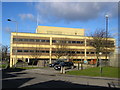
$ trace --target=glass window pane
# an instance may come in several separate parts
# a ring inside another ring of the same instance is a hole
[[[52,43],[56,43],[56,40],[52,40]]]
[[[28,50],[24,50],[24,52],[28,52]]]
[[[22,50],[17,50],[17,52],[22,52]]]
[[[45,42],[45,40],[41,40],[41,42]]]
[[[34,50],[30,50],[30,52],[34,52]]]
[[[28,39],[24,39],[24,41],[30,41]]]
[[[30,42],[34,42],[34,39],[29,39]]]
[[[80,41],[77,41],[77,43],[80,43]]]

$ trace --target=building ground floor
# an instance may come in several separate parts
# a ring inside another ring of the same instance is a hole
[[[45,58],[45,56],[41,58],[33,58],[26,56],[19,56],[15,57],[15,55],[12,59],[11,57],[10,63],[10,67],[14,66],[18,63],[20,62],[24,62],[28,64],[26,65],[32,65],[40,67],[48,66],[49,64],[54,62],[58,60],[59,59],[53,58],[51,58],[47,56]],[[81,62],[85,64],[95,65],[97,61],[97,59],[94,55],[94,57],[88,57],[90,56],[86,57],[82,56],[84,57],[80,57],[71,59],[67,59],[66,57],[60,58],[60,60],[69,61],[75,63],[81,63]],[[107,61],[104,56],[102,56],[98,59],[105,63],[110,59],[108,57]]]

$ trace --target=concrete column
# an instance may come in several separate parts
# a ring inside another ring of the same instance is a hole
[[[50,47],[49,56],[50,56],[49,60],[49,64],[53,63],[52,62],[51,59],[52,61],[52,37],[50,37]]]
[[[14,66],[13,65],[13,58],[10,58],[10,67]]]
[[[28,57],[28,59],[28,64],[30,61]]]
[[[15,64],[15,59],[17,58],[13,58],[12,61],[12,66],[16,65]]]

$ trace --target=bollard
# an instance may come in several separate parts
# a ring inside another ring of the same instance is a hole
[[[63,67],[63,74],[65,74],[65,67]]]
[[[81,62],[81,70],[83,70],[83,64]]]
[[[63,71],[63,67],[61,66],[60,74],[61,73],[62,75]]]
[[[61,66],[60,74],[61,72],[61,74],[65,74],[65,67]]]
[[[78,64],[78,71],[79,69],[79,62]]]

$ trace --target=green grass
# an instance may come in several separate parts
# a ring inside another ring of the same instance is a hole
[[[43,68],[47,68],[45,67],[18,67],[16,68],[25,69],[36,69]]]
[[[94,68],[90,68],[82,70],[70,71],[66,72],[66,74],[75,75],[88,76],[100,76],[100,67],[92,67]],[[111,77],[120,78],[120,75],[118,75],[118,72],[120,72],[120,67],[119,69],[114,67],[103,67],[103,71],[102,69],[103,73],[102,71],[102,77]]]
[[[7,64],[2,64],[1,63],[0,68],[6,68]]]

